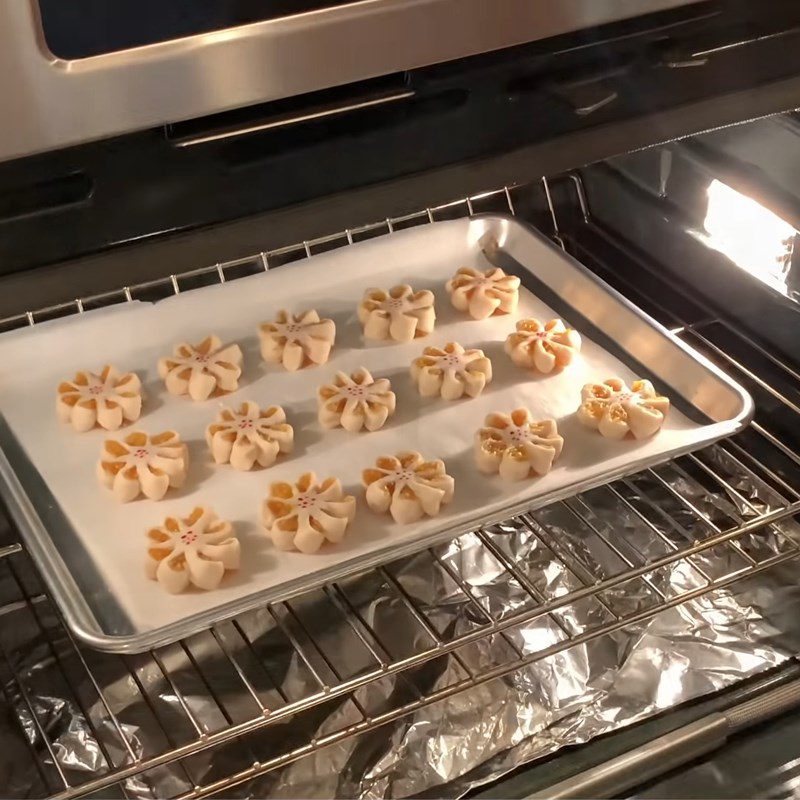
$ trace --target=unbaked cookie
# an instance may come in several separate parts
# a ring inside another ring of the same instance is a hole
[[[511,481],[523,480],[532,474],[543,475],[549,472],[553,462],[561,453],[564,439],[558,434],[556,422],[552,419],[533,421],[529,411],[524,408],[517,408],[509,414],[493,413],[487,416],[483,427],[476,433],[474,446],[477,466],[483,473],[499,473],[503,479]]]
[[[69,422],[76,431],[85,432],[97,425],[107,430],[116,430],[125,422],[135,421],[141,416],[142,401],[141,384],[137,375],[133,373],[120,373],[112,366],[106,365],[98,375],[87,371],[78,372],[73,380],[60,383],[57,390],[56,412],[61,422]]]
[[[668,398],[657,394],[651,382],[647,380],[635,380],[629,388],[620,378],[609,378],[601,384],[588,384],[583,387],[581,394],[582,401],[577,413],[579,421],[589,427],[597,430],[605,437],[618,440],[624,438],[629,432],[637,439],[647,438],[659,431],[669,410],[670,403]]]
[[[492,367],[490,359],[479,349],[466,349],[458,343],[452,342],[441,348],[431,346],[424,349],[423,354],[412,362],[411,375],[421,395],[427,397],[438,395],[447,400],[460,399],[465,393],[470,397],[477,397],[492,379]]]
[[[204,590],[212,590],[220,584],[225,571],[238,569],[240,565],[240,543],[232,531],[232,524],[217,518],[210,508],[196,507],[187,518],[167,517],[163,525],[147,531],[147,547],[146,572],[149,578],[156,580],[170,593],[180,593],[191,585]]]
[[[234,343],[223,348],[219,339],[212,335],[196,345],[181,343],[175,347],[173,356],[161,358],[158,363],[158,371],[169,392],[176,395],[188,394],[195,401],[205,400],[214,392],[232,392],[238,390],[238,383],[242,370],[243,355],[238,345]]]
[[[565,367],[572,363],[581,349],[581,337],[577,331],[566,327],[561,319],[552,319],[544,325],[534,318],[528,318],[517,322],[515,331],[508,336],[505,343],[505,351],[516,365],[524,368],[533,369],[542,373],[550,373],[555,369]]]
[[[434,294],[427,290],[415,292],[409,285],[398,285],[387,291],[380,289],[368,289],[358,307],[358,317],[364,328],[365,338],[382,340],[389,339],[404,342],[429,334],[433,330],[435,322]]]
[[[364,428],[370,431],[378,430],[395,411],[396,399],[389,380],[385,378],[375,380],[367,369],[362,367],[350,376],[338,371],[332,383],[321,386],[318,391],[318,418],[323,427],[330,429],[340,426],[351,432],[357,432]]]
[[[515,312],[518,303],[520,280],[517,276],[507,275],[501,268],[492,268],[482,271],[467,267],[463,267],[445,284],[453,305],[459,311],[468,312],[474,319],[483,320],[494,314],[506,314]]]
[[[363,483],[366,488],[366,500],[370,509],[378,513],[390,512],[396,523],[403,524],[416,522],[425,515],[432,517],[440,513],[442,505],[451,503],[454,493],[454,478],[447,474],[444,462],[440,460],[427,461],[417,452],[402,452],[394,456],[385,456],[377,459],[375,466],[364,470],[362,474]]]
[[[279,311],[274,322],[263,323],[259,327],[259,332],[262,356],[265,361],[282,364],[287,371],[295,371],[310,364],[319,365],[326,363],[335,339],[336,332],[335,323],[329,319],[321,319],[316,311],[312,309],[292,316],[284,310]]]
[[[269,495],[262,505],[262,522],[277,548],[286,551],[296,550],[309,554],[317,552],[325,541],[336,543],[342,541],[348,525],[355,515],[356,503],[354,496],[345,494],[338,479],[330,477],[317,484],[315,473],[305,473],[293,484],[285,482],[273,483],[270,488]]]
[[[188,466],[188,449],[175,431],[166,431],[151,437],[147,433],[136,431],[131,433],[122,440],[109,439],[104,442],[102,453],[97,469],[98,478],[103,485],[112,490],[115,498],[121,502],[131,502],[141,494],[152,500],[162,500],[169,487],[178,488],[185,482]]]
[[[262,410],[255,402],[245,402],[236,410],[222,407],[215,422],[209,425],[206,431],[206,440],[215,462],[219,464],[230,463],[235,469],[245,471],[252,469],[255,464],[265,467],[274,463],[279,453],[290,453],[293,448],[293,427],[286,422],[286,415],[280,406],[272,406]]]

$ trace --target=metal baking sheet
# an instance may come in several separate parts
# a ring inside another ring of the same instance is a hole
[[[544,238],[516,220],[494,216],[427,225],[348,247],[230,283],[194,290],[153,304],[132,303],[0,336],[0,488],[67,622],[79,637],[96,648],[132,653],[168,642],[266,601],[289,597],[316,585],[371,566],[691,450],[741,429],[753,413],[748,393]],[[258,525],[258,508],[272,480],[292,480],[305,471],[340,477],[347,490],[361,498],[360,473],[380,455],[411,448],[445,460],[456,481],[456,498],[441,516],[404,527],[371,513],[362,502],[344,543],[312,555],[277,552]],[[142,500],[122,505],[96,483],[95,466],[106,431],[77,434],[57,421],[53,409],[55,386],[79,369],[98,369],[106,362],[141,375],[147,395],[142,418],[133,427],[154,433],[174,427],[190,445],[190,478],[186,487],[158,503]],[[168,395],[156,376],[155,362],[178,341],[197,341],[211,332],[242,345],[246,363],[240,389],[224,403],[282,404],[295,428],[296,453],[268,469],[244,473],[212,465],[202,434],[221,401],[198,403]],[[243,547],[243,567],[213,592],[169,596],[144,576],[144,531],[168,515],[184,515],[201,502],[234,522]],[[555,417],[565,438],[564,452],[549,475],[514,485],[479,474],[473,464],[472,437],[488,412],[528,406],[537,418]],[[674,403],[662,433],[650,440],[611,442],[578,425],[574,417],[582,384],[610,376],[650,378]],[[399,411],[380,432],[364,434],[322,430],[316,420],[316,388],[340,369],[349,372],[361,366],[392,380]],[[431,336],[406,344],[364,343],[354,310],[365,288],[402,282],[436,292],[438,323]],[[285,306],[294,311],[312,307],[337,321],[337,343],[329,364],[291,374],[263,363],[258,354],[257,325]],[[496,378],[480,398],[453,403],[419,397],[410,380],[407,367],[426,345],[454,341],[483,348],[492,359]],[[580,330],[585,342],[579,362],[558,375],[535,377],[515,368],[503,352],[502,343],[520,316],[561,317]],[[443,283],[459,267],[498,264],[520,276],[523,283],[518,314],[477,322],[451,308]]]

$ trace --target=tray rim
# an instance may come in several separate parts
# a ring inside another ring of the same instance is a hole
[[[0,494],[20,532],[57,609],[74,636],[95,650],[124,654],[135,654],[169,644],[259,606],[289,599],[324,584],[374,568],[391,560],[411,555],[434,545],[575,495],[667,460],[665,455],[637,458],[593,480],[584,480],[560,487],[537,497],[512,503],[489,515],[463,522],[403,544],[388,545],[351,561],[315,571],[310,578],[298,578],[278,586],[260,590],[160,627],[139,633],[116,635],[104,632],[72,577],[23,485],[12,468],[4,449],[0,445]],[[549,248],[574,269],[672,343],[728,387],[742,401],[738,413],[730,419],[709,423],[709,437],[671,451],[667,457],[671,460],[737,433],[749,424],[755,413],[754,401],[746,390],[709,359],[682,340],[527,222],[507,214],[487,213],[456,220],[448,220],[431,224],[459,224],[467,228],[477,224],[515,226]]]

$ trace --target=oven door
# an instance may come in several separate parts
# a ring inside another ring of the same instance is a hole
[[[288,15],[69,61],[59,57],[48,46],[46,4],[40,8],[39,0],[15,0],[0,4],[0,105],[13,124],[0,126],[0,161],[172,122],[494,50],[652,12],[693,4],[696,0],[496,0],[366,0],[360,2],[284,3]],[[85,14],[78,24],[85,35],[88,30],[125,18],[122,10],[131,3],[113,4],[118,17],[98,18],[98,4],[85,1],[70,4],[69,15]],[[172,11],[151,3],[154,15],[164,15],[164,26],[157,17],[149,21],[152,28],[164,27]],[[295,6],[312,11],[290,13]]]

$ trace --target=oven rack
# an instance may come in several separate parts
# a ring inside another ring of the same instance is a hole
[[[75,641],[62,622],[14,530],[0,552],[0,684],[39,775],[39,794],[69,799],[93,794],[128,798],[169,769],[173,797],[196,798],[227,792],[243,783],[491,681],[500,680],[547,657],[648,620],[663,611],[735,585],[800,555],[800,530],[793,519],[800,511],[800,460],[781,432],[757,412],[756,423],[736,437],[582,494],[283,603],[270,604],[176,644],[133,657],[94,653]],[[596,235],[611,236],[593,223],[578,174],[507,188],[291,246],[11,317],[0,323],[6,330],[121,302],[148,300],[269,269],[334,248],[415,225],[488,211],[545,210],[557,243],[590,262],[582,240],[561,229],[551,190],[570,191],[581,209],[581,223]],[[799,413],[800,375],[711,313],[690,323],[670,308],[655,305],[656,315],[691,344],[706,350],[754,392],[766,396],[794,419]],[[96,761],[93,771],[73,769],[59,757],[61,732],[47,698],[37,691],[37,672],[45,662],[94,746]],[[336,703],[343,709],[341,725],[297,743],[284,736],[262,737],[285,722],[300,723]],[[371,616],[379,600],[401,614],[405,625],[400,643],[378,634]],[[206,774],[202,754],[236,748],[242,764],[224,775]],[[492,587],[512,585],[519,601],[514,611],[498,613],[492,601]],[[390,679],[406,682],[412,699],[393,703],[381,699],[378,689]],[[636,289],[597,258],[591,266],[636,301]],[[406,578],[409,562],[430,571],[436,597]],[[342,671],[339,655],[347,647],[360,649],[363,666],[352,675]],[[527,541],[529,559],[514,560],[503,545],[509,535]],[[303,674],[303,692],[288,693],[279,676],[290,669]],[[436,611],[442,603],[458,610],[459,625],[442,625]],[[463,570],[467,552],[487,568],[482,576]],[[323,631],[315,627],[315,618],[336,621]],[[737,357],[726,355],[725,342],[735,341]],[[425,669],[437,671],[432,685],[421,676]],[[144,724],[154,733],[145,739],[135,732]],[[35,664],[25,660],[30,652],[40,656]],[[239,688],[231,702],[230,683]],[[745,349],[753,360],[737,356]]]

